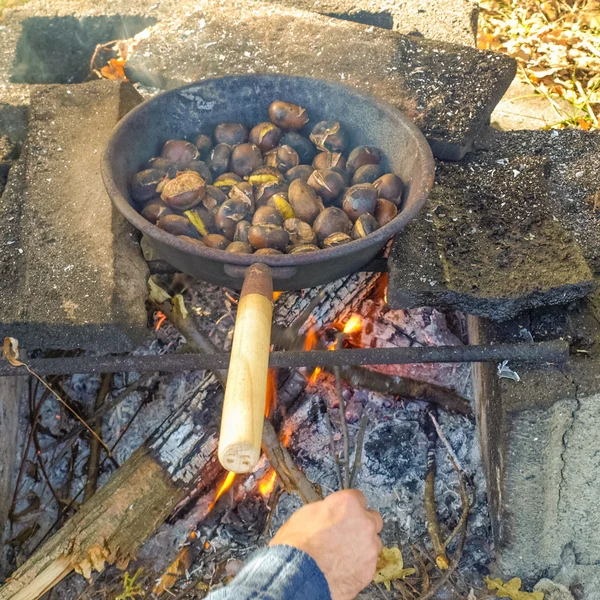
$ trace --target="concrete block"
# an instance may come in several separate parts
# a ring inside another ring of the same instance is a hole
[[[142,99],[129,83],[99,81],[81,85],[40,87],[32,93],[29,129],[20,158],[10,172],[6,189],[0,200],[0,338],[8,335],[18,338],[25,348],[60,349],[80,348],[108,352],[129,350],[143,338],[146,328],[145,298],[147,266],[141,255],[135,232],[114,209],[104,189],[100,174],[100,157],[116,122]]]

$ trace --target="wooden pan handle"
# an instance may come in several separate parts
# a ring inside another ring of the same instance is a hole
[[[263,425],[266,399],[268,366],[273,306],[272,300],[273,292],[272,275],[269,266],[256,262],[247,269],[238,307],[222,415],[218,453],[219,460],[223,467],[237,473],[246,473],[254,469],[260,457]]]

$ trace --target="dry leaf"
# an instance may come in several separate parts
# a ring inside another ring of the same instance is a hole
[[[11,365],[17,367],[24,364],[18,360],[19,354],[19,344],[17,339],[10,337],[5,337],[4,340],[3,349],[4,355]]]
[[[500,578],[492,579],[486,576],[485,581],[489,590],[496,590],[496,596],[502,598],[509,598],[512,600],[544,600],[544,594],[541,592],[528,592],[520,590],[522,582],[519,578],[514,578],[504,584]]]
[[[102,77],[106,79],[117,80],[122,80],[126,81],[128,80],[125,74],[124,68],[125,64],[125,60],[112,58],[108,61],[108,65],[101,68],[100,72]]]
[[[383,583],[388,591],[391,589],[390,582],[398,579],[402,579],[417,572],[415,568],[404,569],[402,553],[398,547],[393,547],[383,547],[379,555],[376,568],[376,573],[373,579],[374,583]]]

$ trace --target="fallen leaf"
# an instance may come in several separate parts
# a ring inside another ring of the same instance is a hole
[[[509,598],[512,600],[544,600],[544,594],[541,592],[528,592],[520,590],[522,583],[521,579],[517,578],[514,578],[504,584],[500,578],[492,579],[486,576],[485,581],[489,590],[496,590],[496,596],[502,598]]]
[[[391,589],[390,582],[398,579],[402,579],[417,572],[415,568],[410,568],[404,569],[402,553],[398,547],[383,547],[379,555],[376,568],[376,573],[373,580],[376,583],[382,583],[388,591]]]
[[[128,81],[124,69],[125,61],[121,59],[110,59],[107,65],[101,68],[100,72],[103,78],[113,80],[121,80]]]

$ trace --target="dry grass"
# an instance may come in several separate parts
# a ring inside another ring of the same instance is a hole
[[[532,86],[536,92],[545,96],[557,109],[557,122],[555,127],[579,127],[587,130],[599,128],[600,112],[600,0],[514,0],[510,1],[480,0],[481,9],[478,44],[479,48],[503,52],[515,58],[518,63],[518,77]],[[556,98],[563,98],[585,113],[582,117],[561,119],[562,113],[556,103]]]
[[[22,5],[30,0],[0,0],[0,21],[2,20],[2,16],[5,9],[12,8]]]

